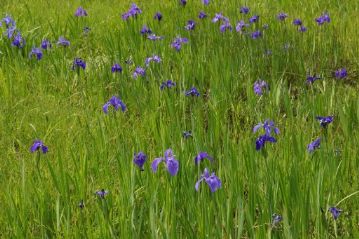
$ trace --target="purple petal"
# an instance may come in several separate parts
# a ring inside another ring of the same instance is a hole
[[[157,172],[158,167],[159,163],[160,163],[165,159],[161,158],[157,158],[152,162],[151,167],[153,171],[153,172]]]
[[[253,132],[253,133],[257,132],[259,128],[260,129],[263,125],[264,124],[261,123],[257,124],[255,127],[254,125]]]
[[[175,159],[173,158],[169,158],[167,161],[167,168],[169,173],[173,176],[175,176],[177,173],[179,169],[179,162]]]
[[[205,179],[202,177],[196,182],[195,186],[195,190],[198,191],[199,189],[200,183]]]
[[[108,112],[108,108],[110,104],[110,103],[107,102],[107,103],[103,105],[103,110],[106,115]]]

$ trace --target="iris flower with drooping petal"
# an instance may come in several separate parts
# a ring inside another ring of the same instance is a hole
[[[209,187],[212,193],[221,188],[221,184],[222,184],[220,179],[216,176],[214,172],[212,172],[211,176],[207,168],[205,168],[203,173],[198,181],[196,182],[195,187],[196,191],[198,191],[200,186],[201,182],[205,181]]]
[[[40,140],[36,140],[32,143],[34,144],[30,147],[30,150],[33,154],[35,151],[39,151],[41,149],[44,154],[46,154],[48,151],[48,147],[44,145],[42,141]]]
[[[112,105],[116,111],[121,107],[122,112],[124,112],[126,110],[126,106],[121,99],[120,99],[115,96],[112,96],[110,100],[103,105],[103,110],[106,115],[108,112],[108,107]]]
[[[174,157],[172,149],[167,149],[165,152],[164,157],[157,158],[153,161],[151,165],[152,171],[156,173],[159,165],[162,161],[163,162],[166,164],[166,167],[171,176],[175,176],[178,172],[179,168],[179,163]]]
[[[200,164],[199,163],[205,159],[207,159],[212,162],[213,161],[213,157],[212,157],[206,152],[201,152],[194,158],[195,164],[196,165]]]

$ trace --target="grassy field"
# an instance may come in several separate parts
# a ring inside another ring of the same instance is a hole
[[[184,7],[178,0],[139,0],[135,2],[143,12],[124,21],[120,16],[128,11],[132,2],[125,0],[81,1],[29,0],[0,0],[0,20],[10,15],[27,44],[21,47],[13,46],[16,31],[8,38],[9,25],[2,21],[0,41],[0,188],[0,238],[294,238],[359,238],[359,37],[359,1],[349,0],[258,1],[212,0],[205,6],[201,0],[189,0]],[[154,174],[151,165],[155,158],[163,157],[166,149],[171,149],[179,163],[178,173],[173,177],[166,169],[166,162],[162,162]],[[206,177],[196,192],[195,187],[205,168],[222,180],[216,191],[211,193]],[[44,38],[52,42],[52,48],[44,50],[41,61],[28,55],[34,47],[39,48]],[[124,113],[109,106],[107,115],[102,107],[113,96],[120,98],[126,106]],[[254,133],[253,127],[269,118],[281,132],[266,134],[263,127]],[[223,18],[217,23],[211,22],[217,12],[228,18],[233,29],[221,33],[220,26],[229,22]],[[256,141],[262,135],[274,137],[277,143],[267,142],[262,149],[256,151]],[[148,156],[142,170],[133,162],[134,154],[141,151]],[[139,32],[145,24],[162,40],[152,41]],[[261,78],[269,85],[260,96],[254,92],[254,83]],[[178,52],[171,46],[176,36],[189,39]],[[36,152],[29,151],[35,140],[41,140],[48,148],[47,154],[35,145]],[[316,116],[333,116],[333,121],[325,127],[321,126]],[[196,166],[195,158],[202,151],[213,157],[213,161],[205,159]],[[307,145],[319,137],[322,143],[312,152],[308,152]],[[87,68],[73,67],[74,58],[83,58]],[[133,77],[134,70],[140,66],[146,69],[146,76]],[[300,18],[308,31],[300,32],[293,21]],[[88,16],[76,17],[74,13],[80,5],[87,11]],[[236,23],[243,19],[247,25],[242,33],[236,31]],[[56,43],[61,35],[71,42],[67,48]],[[159,63],[152,61],[147,68],[144,60],[155,55],[162,59]],[[169,80],[175,82],[176,86],[160,90],[161,83]],[[315,19],[326,13],[331,17],[320,26]],[[199,96],[186,96],[185,92],[193,87],[198,88]],[[347,76],[340,79],[334,75],[336,70],[347,69]],[[185,30],[188,19],[197,22],[194,30]],[[124,71],[112,73],[110,68],[117,62]],[[315,74],[321,78],[309,84],[306,78]],[[282,12],[289,16],[281,22],[276,16]],[[253,40],[252,33],[258,29],[262,36]],[[162,12],[161,22],[154,19],[155,12]],[[249,14],[240,13],[241,6],[249,7]],[[259,15],[259,21],[249,24],[249,18]],[[332,206],[342,212],[334,219]],[[192,137],[184,138],[183,131],[192,131]],[[209,16],[203,19],[198,18],[200,10]],[[101,189],[109,192],[101,198]]]

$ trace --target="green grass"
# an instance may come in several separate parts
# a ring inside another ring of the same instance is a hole
[[[120,17],[130,6],[131,1],[59,1],[43,0],[19,1],[1,0],[0,8],[2,18],[7,12],[14,18],[27,43],[23,49],[12,47],[5,36],[0,36],[0,182],[1,192],[0,238],[309,238],[359,238],[359,154],[358,145],[359,103],[358,90],[359,54],[358,21],[359,1],[308,1],[260,1],[254,2],[213,0],[209,6],[203,6],[200,0],[190,0],[184,9],[174,0],[169,1],[149,0],[136,2],[143,11],[139,17],[125,22]],[[241,5],[249,5],[252,14],[260,15],[259,29],[266,23],[270,24],[261,39],[253,40],[234,31],[221,34],[218,24],[210,22],[214,14],[220,12],[229,17],[233,26],[237,20],[249,18],[238,13]],[[252,126],[271,118],[280,129],[276,144],[267,144],[263,151],[255,151],[255,140],[258,134],[252,134]],[[162,164],[155,175],[149,166],[153,159],[162,155],[167,148],[172,148],[181,165],[178,175],[172,178]],[[212,194],[204,183],[196,193],[194,186],[206,166],[222,180],[222,188]],[[113,95],[120,96],[129,109],[125,112],[111,112],[105,116],[101,107]],[[154,54],[161,56],[161,64],[151,64],[145,78],[133,79],[131,74],[136,66],[144,65],[145,58]],[[45,38],[53,41],[53,48],[39,61],[29,59],[27,54]],[[270,92],[260,97],[253,93],[253,83],[260,77],[270,84]],[[138,33],[145,23],[157,34],[165,37],[162,41],[154,42],[147,40]],[[132,162],[134,152],[144,151],[149,156],[143,173]],[[41,139],[49,148],[49,154],[30,153],[29,149],[34,139]],[[325,133],[314,118],[319,115],[334,115],[334,120]],[[214,164],[206,161],[195,167],[193,158],[202,150],[215,157]],[[169,46],[176,36],[188,37],[189,41],[178,53]],[[86,71],[70,71],[74,57],[82,57],[87,63]],[[322,136],[321,148],[311,155],[305,147],[318,136]],[[320,27],[313,20],[327,10],[333,21]],[[333,79],[332,72],[341,67],[348,68],[348,77],[343,80]],[[160,91],[159,84],[170,78],[178,84],[175,89]],[[183,92],[193,86],[197,87],[202,95],[198,98],[185,97]],[[302,19],[308,31],[301,34],[291,22],[297,17]],[[70,48],[64,49],[55,45],[59,36],[64,36],[72,42]],[[320,74],[322,79],[309,86],[305,83],[308,72]],[[335,222],[327,209],[336,205],[344,211]],[[78,6],[83,6],[90,15],[85,18],[75,18],[73,14]],[[273,212],[282,215],[284,220],[275,228],[270,227]],[[198,22],[195,31],[189,33],[183,28],[189,18]],[[125,68],[122,74],[111,74],[111,67],[116,61]],[[103,201],[93,194],[102,187],[110,192]],[[275,16],[283,10],[290,16],[285,22],[279,22]],[[186,140],[181,136],[183,130],[192,130],[194,138]],[[156,11],[161,11],[165,18],[159,23],[152,19]],[[202,21],[196,18],[200,10],[205,10],[210,17]],[[86,36],[81,31],[88,25],[92,31]],[[81,210],[77,205],[82,198],[86,206]],[[125,65],[124,60],[132,58],[134,65]],[[268,48],[274,53],[270,56],[263,55]],[[284,45],[289,43],[290,48],[284,51]]]

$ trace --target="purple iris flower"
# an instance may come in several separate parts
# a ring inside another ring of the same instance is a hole
[[[123,69],[122,68],[117,62],[116,64],[114,64],[111,68],[112,73],[116,73],[117,72],[121,73]]]
[[[265,130],[265,134],[269,136],[271,135],[272,131],[272,129],[275,134],[279,134],[280,132],[278,128],[277,128],[272,120],[267,119],[267,120],[264,121],[264,123],[261,123],[261,122],[255,126],[254,125],[253,132],[254,133],[255,133],[261,128],[263,128]]]
[[[253,16],[249,19],[250,24],[251,23],[255,23],[259,21],[259,16],[257,15],[255,15]]]
[[[108,190],[102,189],[101,190],[97,190],[95,193],[99,198],[104,199],[107,194],[109,193]]]
[[[264,147],[266,142],[270,142],[275,143],[276,141],[277,140],[273,137],[266,134],[259,136],[256,140],[256,149],[257,151]]]
[[[211,176],[207,168],[205,168],[203,173],[200,178],[196,183],[195,186],[196,191],[198,191],[201,182],[205,181],[209,187],[212,193],[213,193],[220,188],[221,188],[221,180],[216,176],[214,172],[212,172]]]
[[[14,33],[16,30],[16,26],[10,26],[10,27],[6,29],[5,34],[9,40],[10,39],[13,37]]]
[[[309,75],[307,77],[307,83],[309,84],[313,84],[314,82],[315,81],[322,78],[318,77],[320,76],[316,76],[315,73],[313,76]]]
[[[151,167],[154,173],[155,172],[156,173],[159,165],[162,161],[163,162],[166,164],[167,169],[171,176],[175,176],[178,172],[179,168],[179,163],[175,158],[171,149],[167,149],[165,152],[164,157],[158,158],[157,158],[152,162]]]
[[[257,39],[262,37],[262,35],[261,31],[258,30],[251,33],[251,38],[253,39]]]
[[[198,17],[199,19],[203,19],[207,17],[207,15],[204,11],[200,11]]]
[[[307,31],[307,27],[306,27],[302,25],[298,28],[298,31],[302,32],[306,32]]]
[[[44,155],[45,154],[48,152],[48,147],[44,145],[42,141],[40,140],[36,140],[32,143],[34,144],[30,147],[30,152],[34,153],[35,151],[39,151],[41,149]]]
[[[152,30],[145,25],[144,25],[141,30],[140,33],[143,35],[147,35],[152,33]]]
[[[136,79],[140,76],[144,77],[146,73],[146,70],[144,68],[140,67],[136,67],[135,71],[133,73],[133,78]]]
[[[200,164],[199,163],[205,159],[207,159],[212,162],[213,161],[213,157],[212,157],[206,152],[201,152],[194,158],[195,164],[196,165]]]
[[[161,21],[163,17],[161,13],[160,12],[156,12],[154,16],[154,19],[160,21]]]
[[[328,14],[326,13],[324,13],[324,14],[314,20],[316,21],[318,25],[323,25],[325,22],[330,23],[331,20]]]
[[[52,48],[52,44],[51,43],[48,39],[44,39],[41,43],[41,48],[45,50],[50,49],[48,48]]]
[[[277,19],[281,21],[283,21],[289,16],[285,13],[282,12],[277,15]]]
[[[259,95],[263,95],[264,92],[269,91],[269,87],[267,83],[263,80],[257,80],[254,84],[253,89],[255,93],[255,94]]]
[[[12,46],[15,46],[19,48],[23,48],[25,44],[25,40],[22,36],[20,32],[17,32],[17,33],[13,39],[12,44]]]
[[[134,164],[138,166],[142,172],[143,171],[144,171],[143,165],[144,165],[147,159],[147,156],[142,152],[138,152],[140,153],[135,154],[137,153],[134,154],[134,158],[133,160]]]
[[[164,82],[163,81],[160,87],[161,91],[162,90],[166,88],[170,88],[169,89],[176,86],[176,83],[171,80],[168,80]]]
[[[194,20],[189,20],[188,19],[187,24],[185,27],[186,30],[194,30],[196,25],[196,24]]]
[[[83,59],[79,58],[75,58],[73,62],[72,70],[78,69],[81,68],[84,70],[86,69],[86,63]]]
[[[192,132],[193,131],[183,131],[182,136],[186,139],[191,138],[189,137],[193,137]]]
[[[226,18],[221,14],[223,13],[216,13],[214,18],[212,20],[213,23],[215,23],[221,20],[224,20]]]
[[[249,26],[249,24],[246,24],[243,20],[239,20],[241,21],[237,22],[236,29],[237,32],[242,32],[244,28]]]
[[[30,52],[29,56],[31,59],[34,55],[37,59],[37,60],[41,60],[43,55],[41,48],[32,48],[31,52]]]
[[[157,36],[154,34],[150,34],[152,35],[148,35],[147,38],[148,39],[153,41],[160,40],[161,40],[165,37],[161,36]]]
[[[129,10],[123,14],[122,13],[122,18],[123,20],[127,20],[131,17],[137,17],[137,15],[142,13],[142,10],[134,3],[133,2]]]
[[[347,72],[346,68],[342,68],[335,71],[335,77],[338,79],[343,79],[347,77]]]
[[[336,207],[330,207],[328,210],[332,215],[335,221],[336,219],[337,221],[337,219],[343,211],[340,209]]]
[[[302,25],[302,20],[300,19],[294,19],[293,21],[293,25],[299,26]]]
[[[229,21],[223,21],[225,22],[221,25],[220,26],[220,31],[223,32],[228,31],[226,30],[232,31],[232,27]]]
[[[182,44],[186,44],[188,43],[188,39],[186,38],[177,37],[177,39],[176,37],[172,43],[171,42],[171,47],[176,49],[178,52],[181,48],[182,46]]]
[[[205,5],[209,5],[209,2],[211,1],[207,0],[202,0],[203,4]]]
[[[320,147],[321,139],[322,138],[318,138],[312,142],[309,144],[308,143],[307,150],[310,152],[314,152],[314,150]]]
[[[6,28],[15,27],[16,23],[15,25],[15,22],[11,16],[7,15],[1,20],[3,21],[0,21],[0,25],[1,27],[1,23],[4,22],[6,26]]]
[[[187,4],[187,0],[180,0],[180,4],[183,6],[185,6]]]
[[[272,227],[274,227],[278,224],[283,220],[283,217],[281,215],[274,213],[272,216]]]
[[[241,7],[240,8],[240,13],[244,14],[248,14],[250,10],[249,7],[243,6]]]
[[[185,92],[185,96],[194,96],[199,97],[200,95],[200,94],[197,89],[198,88],[193,87],[192,88]]]
[[[63,37],[61,36],[60,36],[57,43],[59,45],[66,47],[70,45],[70,41],[69,41]]]
[[[110,100],[103,105],[103,110],[106,115],[108,112],[108,107],[112,105],[116,111],[121,107],[122,112],[124,112],[126,110],[126,106],[123,101],[115,96],[112,96]]]
[[[161,61],[161,58],[159,57],[160,56],[154,55],[151,57],[146,58],[145,63],[146,66],[148,67],[151,61],[158,63],[162,62]]]
[[[320,124],[323,128],[327,128],[325,127],[332,122],[334,118],[334,116],[328,116],[324,117],[320,116],[317,116],[316,118],[320,123]]]
[[[75,13],[75,16],[78,17],[84,17],[88,15],[86,10],[80,6],[81,7],[78,7]]]

